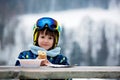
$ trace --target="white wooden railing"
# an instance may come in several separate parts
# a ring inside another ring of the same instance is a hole
[[[60,68],[44,67],[35,67],[37,68],[33,67],[34,68],[30,67],[23,67],[7,66],[0,66],[0,79],[26,79],[24,78],[32,79],[36,79],[45,78],[54,79],[69,78],[120,78],[120,67],[118,66],[76,66],[68,68]]]

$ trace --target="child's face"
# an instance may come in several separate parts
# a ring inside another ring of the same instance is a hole
[[[49,50],[53,45],[54,40],[53,36],[47,35],[45,35],[45,31],[42,35],[42,33],[39,34],[38,41],[38,45],[43,48],[47,50]]]

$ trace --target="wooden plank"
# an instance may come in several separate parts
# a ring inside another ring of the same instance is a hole
[[[18,67],[2,66],[0,68],[0,78],[3,79],[16,79],[20,78],[23,79],[27,78],[34,79],[47,78],[54,79],[58,78],[56,79],[67,78],[120,78],[120,67],[118,66],[99,66],[101,67],[97,66],[77,66],[69,68],[58,68],[44,67],[40,67],[34,68],[36,67],[32,68],[30,67],[28,68]]]
[[[21,67],[8,66],[0,66],[0,79],[18,79],[19,77],[20,69],[19,68]]]

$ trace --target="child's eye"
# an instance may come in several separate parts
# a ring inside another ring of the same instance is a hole
[[[44,38],[44,36],[41,36],[41,38]]]
[[[53,39],[53,37],[49,37],[49,39]]]

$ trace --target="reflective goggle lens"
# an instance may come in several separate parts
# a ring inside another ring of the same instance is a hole
[[[50,30],[58,30],[58,25],[57,21],[51,18],[44,17],[44,18],[39,19],[37,22],[37,27],[39,27],[39,29],[44,29],[42,28],[46,27],[46,24]]]

